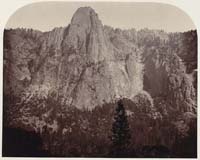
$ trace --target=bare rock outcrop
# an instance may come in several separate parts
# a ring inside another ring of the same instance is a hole
[[[145,59],[145,63],[144,84],[145,90],[146,90],[154,97],[162,97],[166,102],[169,106],[167,107],[170,108],[170,106],[173,111],[188,112],[196,112],[195,93],[191,78],[190,76],[186,74],[186,68],[183,63],[180,57],[175,54],[166,53],[162,53],[162,50],[161,50],[153,48],[149,50],[149,54]]]
[[[60,27],[48,32],[43,32],[23,29],[5,30],[4,35],[4,93],[8,95],[10,91],[18,92],[36,90],[43,92],[44,87],[47,93],[54,92],[56,97],[64,97],[66,105],[75,106],[79,108],[93,108],[106,102],[110,103],[118,98],[125,98],[132,99],[139,93],[144,90],[148,91],[153,98],[161,98],[167,108],[183,112],[196,112],[196,104],[194,88],[194,84],[195,80],[188,73],[192,74],[195,67],[194,61],[196,53],[195,46],[195,32],[168,34],[163,31],[145,29],[138,31],[134,29],[126,30],[117,29],[107,26],[103,26],[97,15],[93,9],[89,7],[82,7],[77,10],[72,18],[71,23],[66,27]],[[193,45],[189,45],[186,49],[182,48],[186,42],[192,43]],[[191,66],[187,60],[187,55],[192,59]],[[192,56],[187,52],[192,49]],[[188,41],[187,36],[191,37]]]
[[[102,24],[94,10],[89,7],[83,7],[78,9],[72,18],[70,25],[64,28],[57,28],[49,32],[45,32],[40,38],[40,42],[31,40],[27,42],[21,35],[17,35],[19,43],[16,44],[19,50],[14,47],[10,47],[6,50],[13,52],[13,55],[17,57],[16,59],[22,62],[14,62],[24,66],[25,68],[23,72],[19,70],[16,74],[8,72],[11,74],[19,77],[19,83],[26,81],[26,87],[32,86],[33,87],[42,86],[38,88],[48,88],[50,92],[56,92],[57,96],[64,95],[67,104],[75,106],[79,108],[91,108],[104,103],[105,102],[111,102],[120,97],[133,98],[143,88],[142,84],[142,69],[143,65],[140,62],[139,52],[134,44],[119,36],[112,43],[109,39],[105,32]],[[25,60],[20,57],[24,54],[33,56],[29,60]],[[26,47],[27,52],[23,51],[19,48],[19,44],[25,44],[30,43],[22,47]],[[10,44],[15,44],[15,40],[13,36],[11,38],[7,37]],[[14,83],[18,83],[18,82],[11,82],[10,86],[14,89]],[[18,68],[10,67],[16,72]],[[32,49],[35,53],[29,53]],[[11,56],[8,58],[14,60]],[[35,47],[39,50],[34,50]],[[11,31],[5,31],[9,33]]]

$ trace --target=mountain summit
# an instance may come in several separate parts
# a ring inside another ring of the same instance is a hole
[[[99,23],[99,24],[101,23],[99,19],[97,14],[95,12],[91,7],[82,7],[78,9],[74,14],[71,21],[71,25],[78,25],[80,28],[80,26],[84,28],[91,28],[92,25]]]
[[[66,82],[69,82],[73,79],[73,85],[69,85],[65,86],[66,87],[67,98],[71,97],[73,105],[80,107],[89,107],[99,105],[105,102],[109,102],[114,100],[114,97],[132,97],[138,90],[142,90],[142,87],[138,86],[136,90],[134,87],[136,83],[133,83],[134,79],[133,73],[134,68],[130,69],[129,70],[129,66],[137,65],[137,59],[131,61],[130,59],[134,57],[136,53],[132,50],[120,57],[116,56],[118,53],[117,49],[113,46],[104,32],[104,29],[102,24],[94,10],[88,7],[84,7],[78,9],[74,15],[68,29],[68,33],[63,41],[63,51],[66,56],[66,60],[67,62],[63,65],[69,65],[65,71],[66,78],[70,80]],[[135,77],[139,77],[138,76],[135,72]]]
[[[74,15],[69,26],[68,33],[66,37],[63,42],[63,46],[64,52],[68,52],[68,50],[72,48],[77,49],[79,53],[83,54],[87,54],[87,59],[91,61],[92,62],[96,63],[103,60],[107,58],[111,59],[112,55],[112,50],[108,51],[110,46],[109,45],[108,41],[103,31],[103,26],[97,15],[92,8],[88,7],[82,7],[77,10]]]

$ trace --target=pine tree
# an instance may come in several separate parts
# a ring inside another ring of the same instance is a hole
[[[116,109],[114,117],[114,121],[112,127],[112,147],[111,152],[112,150],[112,155],[118,157],[123,157],[127,156],[128,152],[129,149],[128,149],[130,141],[130,133],[129,126],[128,122],[127,117],[124,106],[123,105],[122,100],[119,100]]]

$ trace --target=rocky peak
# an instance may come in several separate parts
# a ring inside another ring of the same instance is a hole
[[[75,53],[79,53],[83,56],[86,56],[88,60],[92,63],[96,63],[103,60],[112,58],[112,53],[111,49],[108,53],[108,48],[110,48],[109,43],[106,36],[105,35],[103,30],[103,26],[97,15],[93,9],[89,7],[80,7],[75,13],[72,18],[71,23],[68,30],[68,33],[63,42],[63,50],[65,54],[70,53],[71,55],[72,49],[73,49]]]
[[[82,7],[78,9],[73,16],[71,21],[71,25],[76,25],[78,27],[86,29],[90,29],[92,25],[98,24],[101,25],[101,23],[98,17],[98,16],[92,8],[88,7]]]

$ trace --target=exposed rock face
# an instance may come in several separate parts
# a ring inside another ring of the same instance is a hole
[[[74,106],[81,108],[93,108],[106,102],[111,102],[121,97],[124,98],[132,99],[139,93],[144,90],[148,91],[154,99],[162,97],[162,101],[171,108],[183,112],[189,111],[195,113],[196,104],[195,99],[195,95],[192,78],[187,73],[191,73],[196,68],[194,62],[196,52],[195,44],[192,48],[192,56],[182,48],[186,42],[186,38],[182,42],[182,37],[190,37],[190,44],[196,43],[195,35],[195,31],[184,33],[168,34],[162,31],[140,30],[142,31],[113,29],[107,26],[103,26],[97,15],[91,7],[84,7],[77,10],[68,26],[64,28],[56,28],[52,31],[43,33],[38,31],[21,29],[11,30],[6,30],[4,34],[4,93],[7,94],[12,90],[17,94],[24,90],[31,92],[37,89],[37,92],[44,91],[43,93],[55,92],[56,97],[63,96],[67,105]],[[193,61],[191,65],[187,61],[186,68],[182,61],[186,61],[189,55]],[[179,46],[174,43],[180,42]]]
[[[38,44],[38,50],[27,60],[22,59],[21,57],[17,57],[17,60],[24,61],[20,63],[15,61],[16,65],[23,63],[24,71],[19,70],[16,74],[17,78],[20,82],[26,80],[28,84],[27,87],[31,86],[40,86],[56,92],[59,96],[64,95],[67,100],[66,103],[69,105],[73,105],[80,108],[86,107],[87,108],[91,108],[104,103],[105,102],[111,102],[117,98],[121,97],[132,98],[143,88],[142,84],[142,66],[139,61],[138,53],[133,45],[129,42],[132,47],[131,48],[126,44],[127,40],[123,40],[121,45],[115,46],[110,42],[103,29],[103,26],[94,10],[88,7],[84,7],[77,10],[72,19],[70,25],[66,28],[58,28],[44,34],[41,38],[41,44]],[[37,41],[33,44],[31,44],[25,49],[29,51],[25,53],[27,57],[33,54],[29,52],[34,46]],[[25,51],[19,51],[12,54],[18,56]],[[26,40],[17,35],[23,43],[27,43]],[[11,51],[17,50],[15,48],[11,47]],[[12,81],[10,85],[14,88]],[[13,40],[12,36],[9,40]],[[21,71],[24,73],[20,75]],[[18,70],[18,66],[17,68],[14,70]]]
[[[175,110],[183,112],[196,112],[196,106],[194,96],[195,98],[195,93],[191,78],[186,74],[186,70],[184,65],[182,62],[181,58],[176,55],[177,54],[162,53],[162,49],[161,51],[159,51],[155,49],[151,49],[153,50],[149,50],[149,54],[145,59],[145,75],[144,79],[145,89],[154,97],[163,97],[165,101],[167,101],[169,105],[168,107],[170,108],[170,106]]]
[[[105,30],[108,34],[110,39],[114,46],[119,46],[122,44],[122,40],[127,41],[129,48],[134,45],[138,47],[136,47],[140,56],[144,66],[144,72],[143,89],[149,92],[155,101],[155,106],[165,115],[170,115],[171,113],[184,112],[196,112],[196,95],[195,91],[196,87],[196,79],[195,75],[196,71],[197,50],[196,41],[197,40],[196,35],[193,31],[185,33],[172,33],[168,34],[162,31],[157,31],[145,29],[137,32],[134,30],[129,30],[123,31],[119,29],[114,30],[106,25]]]
[[[79,8],[74,15],[71,21],[71,23],[69,27],[68,33],[63,42],[63,50],[66,54],[71,51],[69,50],[72,48],[74,49],[80,54],[87,57],[87,60],[91,63],[97,63],[106,59],[107,60],[112,60],[113,58],[112,51],[109,47],[109,43],[105,37],[102,24],[97,15],[92,8],[87,7],[85,8]],[[110,53],[108,55],[108,52],[112,52]]]

